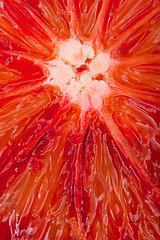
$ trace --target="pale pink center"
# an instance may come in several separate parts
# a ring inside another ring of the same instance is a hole
[[[107,53],[102,52],[95,52],[91,44],[87,43],[83,44],[78,40],[72,38],[67,41],[59,43],[58,51],[56,59],[50,61],[47,65],[50,74],[48,79],[46,83],[58,86],[62,90],[63,94],[68,96],[71,101],[80,104],[82,108],[86,109],[92,106],[93,108],[97,109],[101,109],[103,102],[103,98],[110,92],[110,88],[105,80],[109,69],[112,64],[112,61]]]

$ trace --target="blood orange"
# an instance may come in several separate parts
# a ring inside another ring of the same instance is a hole
[[[47,239],[120,240],[156,240],[160,239],[160,115],[160,4],[159,0],[8,0],[0,0],[0,157],[0,240],[19,239]]]

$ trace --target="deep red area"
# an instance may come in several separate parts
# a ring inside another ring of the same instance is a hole
[[[8,80],[6,84],[1,84],[0,87],[0,93],[10,93],[8,92],[19,90],[23,88],[31,86],[43,81],[46,77],[43,69],[33,61],[33,62],[29,60],[19,56],[15,56],[2,52],[0,54],[0,62],[5,66],[4,70],[2,67],[2,72],[4,71],[5,73],[9,75]],[[10,81],[10,74],[12,74],[15,79],[15,80]]]
[[[10,230],[9,221],[1,222],[0,220],[0,239],[3,240],[10,240],[11,238],[11,234]]]

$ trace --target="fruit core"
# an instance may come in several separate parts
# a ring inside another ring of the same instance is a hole
[[[109,55],[101,51],[96,52],[92,46],[87,43],[82,44],[79,40],[73,39],[69,39],[68,41],[60,43],[58,49],[57,57],[53,60],[46,64],[49,70],[49,75],[47,83],[55,85],[59,87],[62,91],[64,95],[68,96],[71,101],[79,103],[83,108],[93,107],[99,109],[101,109],[103,103],[103,99],[110,91],[109,87],[107,83],[107,73],[111,66],[111,60]]]

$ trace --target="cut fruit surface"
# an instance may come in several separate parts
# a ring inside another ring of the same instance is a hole
[[[45,239],[60,240],[160,240],[160,59],[160,0],[143,0],[139,1],[123,0],[25,0],[0,0],[0,184],[0,240]]]

